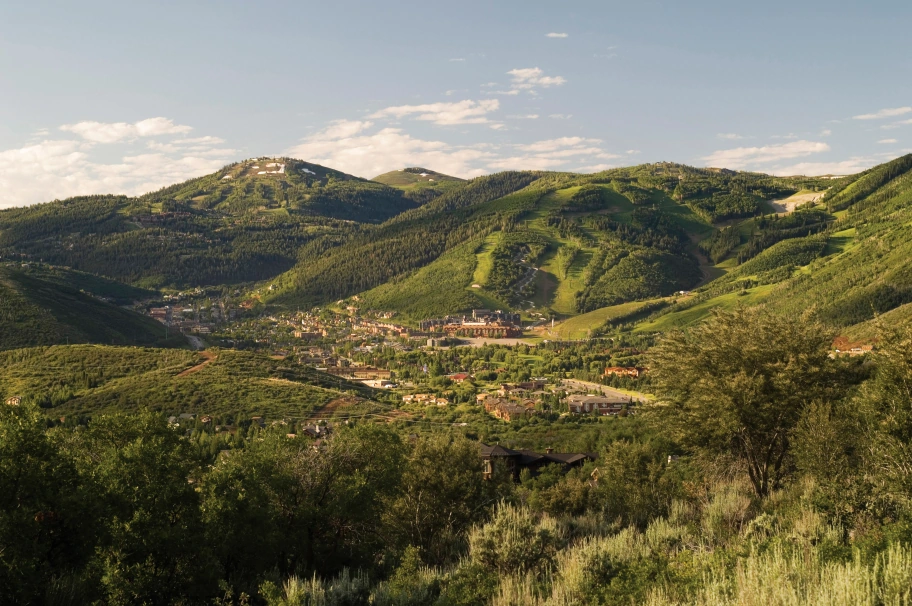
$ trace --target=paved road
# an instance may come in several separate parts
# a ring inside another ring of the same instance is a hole
[[[572,379],[564,379],[561,384],[570,389],[584,390],[593,393],[601,393],[607,396],[622,398],[632,398],[637,401],[644,402],[649,400],[645,394],[638,392],[634,392],[626,393],[600,384]]]

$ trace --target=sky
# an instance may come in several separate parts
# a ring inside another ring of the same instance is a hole
[[[877,0],[839,4],[815,1],[533,1],[261,2],[203,1],[111,2],[0,2],[0,209],[101,192],[136,195],[213,171],[233,161],[262,156],[291,156],[367,178],[410,165],[468,178],[511,168],[593,172],[613,167],[662,161],[782,174],[850,174],[912,151],[912,3]]]

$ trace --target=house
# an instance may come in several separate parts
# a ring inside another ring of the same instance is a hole
[[[595,414],[603,416],[614,416],[626,414],[626,412],[631,403],[630,398],[612,397],[601,395],[583,395],[575,394],[566,398],[570,414]]]
[[[457,374],[448,375],[448,378],[457,383],[463,382],[472,378],[471,374],[463,373],[455,373]]]
[[[522,405],[500,398],[489,397],[484,400],[484,404],[485,410],[497,418],[509,422],[519,418],[527,417],[535,414],[534,402],[528,400]]]
[[[634,367],[607,367],[604,372],[604,376],[610,376],[610,375],[636,378],[645,373],[646,369]]]
[[[22,398],[19,396],[14,396],[7,398],[5,402],[7,406],[18,406],[22,403]]]
[[[491,479],[495,473],[502,469],[512,477],[514,481],[518,481],[522,470],[527,469],[534,474],[547,465],[554,464],[560,465],[565,472],[573,468],[582,466],[587,461],[594,461],[598,457],[591,453],[555,453],[550,448],[543,454],[528,450],[514,450],[498,445],[491,446],[481,443],[481,454],[484,478]]]
[[[360,382],[370,387],[380,389],[392,389],[396,387],[396,383],[383,379],[367,379]]]

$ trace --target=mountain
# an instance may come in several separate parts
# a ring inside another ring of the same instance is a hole
[[[718,231],[703,244],[721,257],[717,266],[724,274],[683,299],[669,303],[634,325],[639,332],[661,331],[694,323],[708,316],[713,308],[763,304],[780,313],[815,318],[855,337],[872,337],[877,321],[894,324],[912,319],[912,269],[908,261],[912,256],[912,155],[907,155],[857,175],[835,180],[823,195],[790,213],[747,220]]]
[[[413,319],[485,307],[544,310],[567,316],[626,302],[661,297],[692,288],[712,276],[713,265],[694,243],[713,236],[721,224],[773,211],[771,202],[810,189],[822,189],[831,183],[820,179],[782,178],[664,163],[612,170],[592,175],[532,172],[501,173],[468,181],[416,209],[342,239],[324,238],[302,248],[297,266],[274,280],[266,301],[275,305],[295,307],[318,305],[358,295],[359,307],[400,312]]]
[[[0,349],[69,343],[97,343],[143,345],[165,344],[166,340],[165,327],[150,318],[122,308],[63,284],[66,275],[60,271],[56,280],[45,279],[41,273],[14,267],[0,267]],[[122,290],[101,280],[85,279],[89,283],[108,286],[110,294],[128,294],[131,290]]]
[[[443,174],[429,169],[418,167],[410,167],[390,172],[374,177],[372,181],[395,187],[406,189],[410,188],[429,187],[445,188],[456,183],[464,182],[464,180],[459,178]]]
[[[0,258],[44,262],[68,267],[140,287],[184,289],[213,285],[229,285],[268,279],[294,267],[299,249],[315,239],[359,230],[358,225],[378,223],[425,203],[437,195],[434,190],[413,194],[317,165],[288,158],[262,158],[229,165],[220,171],[135,198],[120,196],[88,196],[0,211]]]
[[[297,309],[346,302],[359,308],[398,312],[405,322],[482,307],[531,311],[574,321],[568,335],[625,325],[647,333],[705,318],[712,307],[770,302],[793,314],[810,309],[820,318],[846,328],[869,322],[875,314],[893,312],[912,302],[903,257],[907,252],[904,222],[909,156],[854,176],[841,178],[774,177],[762,174],[661,163],[614,169],[590,175],[533,171],[510,171],[462,181],[419,167],[394,171],[371,181],[291,158],[262,158],[233,164],[216,173],[140,197],[108,196],[84,197],[0,212],[0,254],[4,259],[69,267],[81,273],[41,278],[63,287],[82,281],[79,289],[99,295],[85,280],[99,275],[133,288],[188,289],[200,286],[233,291],[279,309]]]

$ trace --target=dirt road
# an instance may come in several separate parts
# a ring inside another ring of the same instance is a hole
[[[176,375],[178,377],[184,377],[199,371],[205,366],[217,358],[217,356],[215,353],[207,351],[203,351],[199,353],[206,359],[203,362],[195,366],[185,370]]]

